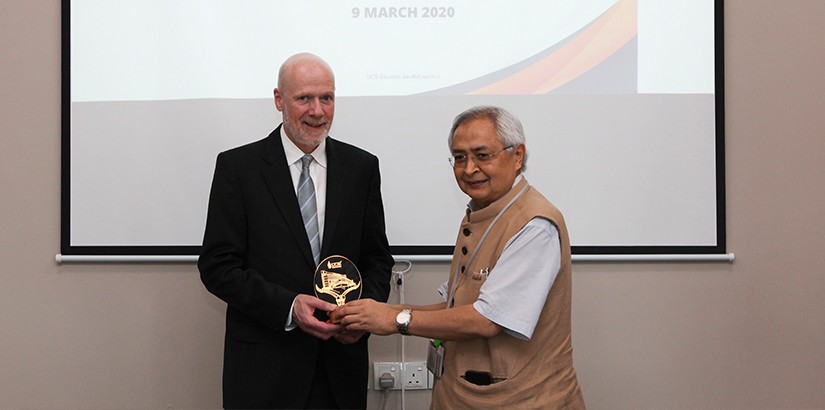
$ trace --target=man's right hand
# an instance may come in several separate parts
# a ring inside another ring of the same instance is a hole
[[[298,326],[306,333],[322,340],[327,340],[340,332],[343,328],[342,326],[320,321],[314,315],[315,310],[318,309],[327,312],[333,311],[337,306],[331,303],[326,302],[313,296],[304,294],[299,294],[295,299],[293,309],[293,319]]]

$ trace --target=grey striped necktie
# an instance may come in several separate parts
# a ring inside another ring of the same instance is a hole
[[[297,196],[305,228],[311,247],[314,260],[316,265],[320,262],[320,238],[318,222],[316,198],[313,181],[310,176],[309,166],[314,157],[308,154],[301,157],[302,167],[302,171],[299,178],[297,192]]]

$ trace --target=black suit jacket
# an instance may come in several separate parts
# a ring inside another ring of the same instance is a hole
[[[227,304],[223,383],[225,408],[300,408],[306,403],[320,353],[325,358],[329,380],[337,403],[343,408],[365,408],[368,365],[367,336],[349,346],[333,340],[322,341],[306,334],[298,328],[288,332],[284,329],[292,302],[298,293],[314,295],[313,278],[315,267],[281,141],[280,126],[265,139],[218,154],[209,201],[206,229],[198,264],[204,286]],[[327,137],[326,146],[328,160],[326,213],[321,258],[331,255],[345,255],[358,266],[362,276],[362,297],[386,302],[389,292],[389,279],[393,261],[386,238],[378,159],[364,150]]]

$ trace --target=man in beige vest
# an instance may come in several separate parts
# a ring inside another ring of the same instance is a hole
[[[572,361],[571,312],[571,258],[569,238],[564,219],[560,211],[530,185],[523,175],[527,155],[523,129],[519,120],[503,109],[496,107],[474,107],[456,116],[448,141],[452,155],[450,159],[458,185],[471,199],[458,233],[449,278],[439,290],[445,302],[428,306],[389,305],[366,299],[351,302],[335,311],[333,318],[348,329],[383,335],[398,333],[436,339],[431,354],[442,358],[443,370],[433,389],[432,407],[438,409],[491,408],[583,409],[585,405]]]

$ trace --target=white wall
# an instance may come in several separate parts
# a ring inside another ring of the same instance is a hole
[[[825,39],[825,2],[818,0],[726,0],[728,243],[737,260],[732,264],[576,264],[574,268],[574,344],[576,365],[590,409],[682,408],[825,408],[825,251],[825,137],[824,95]],[[60,205],[60,2],[56,0],[0,1],[0,267],[0,408],[219,408],[223,305],[202,288],[193,265],[56,265],[54,255],[59,252]],[[407,284],[407,301],[426,301],[433,286],[444,278],[446,264],[417,264]],[[374,339],[372,350],[375,360],[396,360],[400,340],[395,336]],[[407,356],[412,359],[423,359],[422,341],[412,338],[407,339]],[[407,395],[407,409],[427,406],[428,392]],[[399,407],[397,394],[388,397],[388,408]],[[383,398],[373,393],[369,406],[376,407]]]

